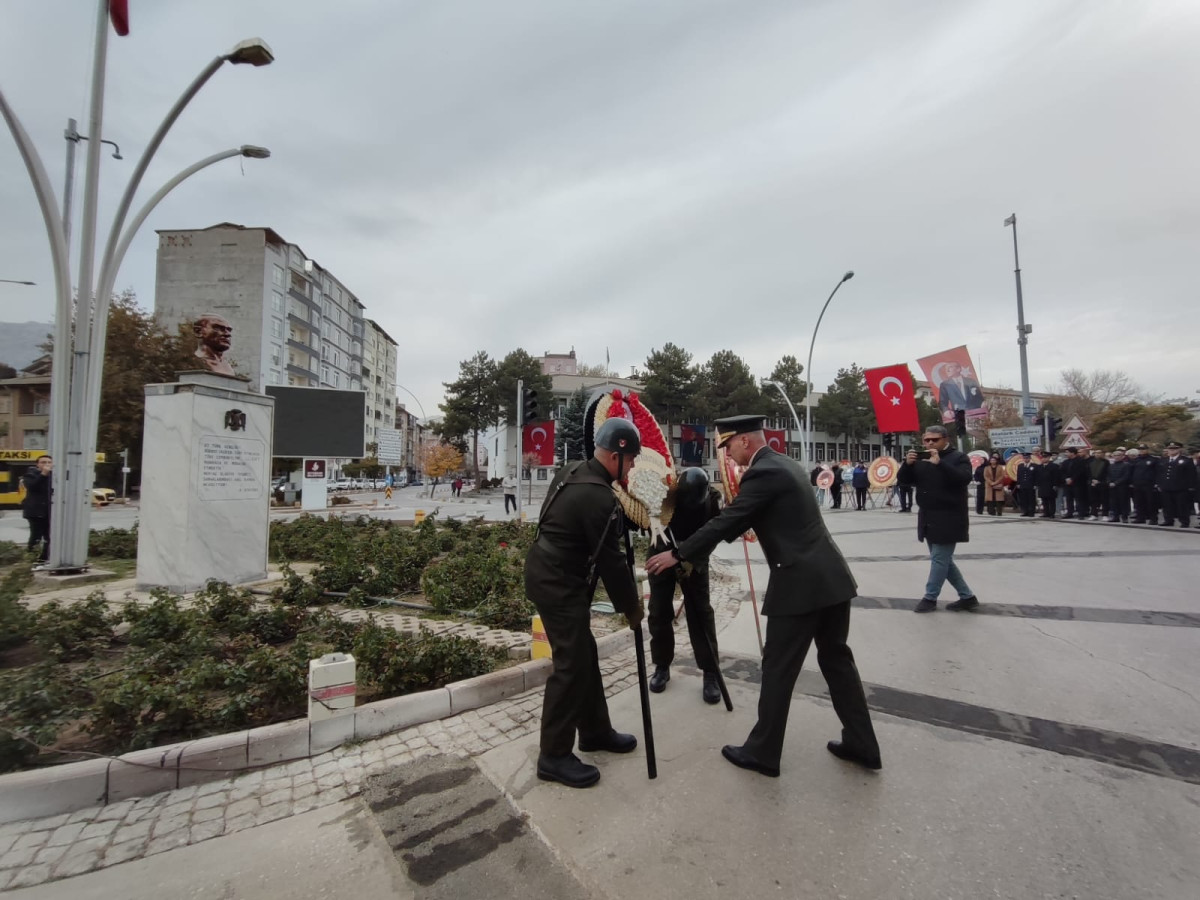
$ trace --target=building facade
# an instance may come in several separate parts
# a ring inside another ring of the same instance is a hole
[[[261,391],[269,384],[369,391],[364,431],[368,442],[385,417],[375,418],[375,411],[382,408],[390,420],[392,407],[385,398],[395,394],[395,344],[391,342],[391,357],[383,350],[385,373],[390,359],[390,377],[372,369],[370,390],[363,372],[367,327],[363,303],[342,282],[270,228],[224,223],[203,229],[159,231],[155,301],[155,319],[168,330],[190,325],[206,313],[221,316],[232,325],[232,347],[224,354],[236,373],[249,379],[251,390]],[[374,339],[378,356],[381,333],[385,344],[391,341],[380,328]],[[376,386],[382,399],[375,403]],[[383,377],[391,378],[385,391]]]
[[[49,450],[48,436],[50,405],[50,355],[41,357],[17,373],[17,377],[0,380],[0,449],[13,450]]]
[[[404,404],[396,403],[394,416],[395,428],[399,432],[402,451],[402,458],[400,467],[405,473],[409,482],[417,481],[423,470],[423,453],[424,443],[428,430],[417,416],[407,411]]]
[[[397,343],[374,320],[366,319],[365,323],[361,372],[362,386],[366,393],[367,443],[374,442],[381,428],[394,429],[396,401],[396,387]]]

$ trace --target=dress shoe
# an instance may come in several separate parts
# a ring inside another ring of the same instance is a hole
[[[934,611],[937,609],[937,601],[924,598],[914,607],[914,612],[919,613],[926,613]]]
[[[628,753],[637,748],[637,738],[631,734],[618,732],[613,728],[609,733],[598,738],[584,738],[581,734],[579,742],[579,749],[583,752],[592,752],[603,751],[617,753]]]
[[[828,751],[842,760],[855,763],[871,770],[878,770],[883,767],[878,756],[868,757],[863,756],[849,749],[841,741],[831,741],[827,743]]]
[[[664,691],[666,686],[670,679],[669,667],[665,666],[658,666],[650,677],[648,686],[650,691],[654,693],[660,693]]]
[[[957,600],[947,605],[946,609],[950,611],[970,611],[975,609],[980,605],[975,595],[970,597]]]
[[[741,768],[757,772],[770,777],[779,777],[779,769],[759,762],[746,753],[743,747],[732,745],[725,745],[722,749],[722,754],[728,761]]]
[[[705,672],[703,676],[703,683],[702,696],[705,703],[712,704],[716,704],[721,700],[721,696],[716,673]]]
[[[596,784],[601,776],[597,767],[583,763],[573,754],[554,756],[543,753],[539,755],[537,766],[538,779],[557,782],[575,788],[585,788]]]

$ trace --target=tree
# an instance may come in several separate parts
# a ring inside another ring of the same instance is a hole
[[[557,420],[556,431],[557,453],[564,463],[571,460],[581,460],[585,458],[585,418],[588,401],[588,392],[582,387],[571,395],[563,415]]]
[[[435,489],[441,479],[452,473],[459,471],[463,464],[463,457],[462,453],[449,444],[443,443],[428,448],[424,454],[423,465],[423,473],[432,479],[430,491],[431,498]]]
[[[641,398],[646,407],[669,427],[671,423],[681,422],[694,411],[697,369],[693,367],[691,354],[668,341],[660,350],[652,350],[645,363],[646,370],[643,376],[644,387]]]
[[[839,369],[836,378],[820,401],[814,416],[815,430],[822,430],[832,436],[844,435],[848,443],[855,442],[872,432],[875,422],[873,410],[863,370],[852,362],[850,369]]]
[[[459,378],[452,383],[444,383],[447,393],[446,399],[440,406],[445,415],[441,430],[442,440],[462,446],[468,433],[472,436],[472,465],[476,481],[478,481],[478,440],[479,432],[495,422],[499,411],[496,388],[498,369],[497,363],[484,351],[479,351],[471,359],[461,362]]]
[[[1136,402],[1115,404],[1093,418],[1089,440],[1097,446],[1112,448],[1121,445],[1136,445],[1140,443],[1162,443],[1172,440],[1189,441],[1194,436],[1195,424],[1187,407],[1172,404],[1146,405]]]
[[[776,382],[782,387],[798,412],[806,395],[806,384],[803,374],[803,367],[793,355],[785,355],[776,364],[766,381]],[[786,402],[777,389],[764,384],[762,388],[763,402],[760,409],[771,418],[791,420],[791,412]]]
[[[1123,371],[1098,369],[1088,373],[1076,367],[1062,370],[1058,383],[1048,389],[1053,396],[1046,403],[1057,412],[1066,416],[1079,415],[1086,418],[1094,416],[1112,405],[1126,403],[1134,400],[1142,393],[1141,388]]]
[[[508,354],[498,363],[495,383],[500,417],[506,422],[519,425],[520,417],[516,409],[516,388],[518,379],[523,381],[523,388],[537,390],[539,394],[539,417],[545,419],[551,418],[549,406],[551,400],[552,378],[542,372],[541,362],[522,349],[518,348]]]
[[[0,379],[8,379],[17,377],[17,370],[12,366],[6,363],[0,362]]]
[[[602,364],[583,364],[581,363],[577,365],[576,373],[581,376],[597,378],[604,378],[615,377],[614,373],[610,372],[607,366]]]
[[[760,409],[763,403],[762,393],[747,364],[729,349],[715,352],[701,368],[696,380],[695,413],[705,421],[710,422],[723,417]]]

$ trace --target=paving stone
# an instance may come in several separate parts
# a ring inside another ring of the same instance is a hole
[[[65,844],[56,846],[46,846],[36,852],[36,854],[32,860],[33,864],[47,864],[52,866],[56,864],[67,854],[70,849],[70,845]]]
[[[231,782],[227,780],[209,782],[197,786],[197,808],[206,808],[200,805],[200,800],[211,795],[224,792],[229,790]]]
[[[86,839],[108,837],[117,829],[119,822],[115,820],[109,820],[105,821],[99,821],[86,825],[80,835],[81,839]]]
[[[114,844],[105,851],[103,857],[103,865],[108,866],[139,858],[144,854],[147,842],[145,838],[139,838]]]
[[[296,815],[316,809],[325,804],[319,803],[319,798],[314,794],[297,800],[293,803],[292,810],[292,815]]]
[[[78,810],[71,814],[67,821],[72,824],[82,822],[91,822],[97,817],[102,807],[96,806]]]
[[[281,802],[269,807],[265,807],[259,810],[255,815],[255,824],[259,825],[287,817],[291,814],[291,804],[288,802]]]
[[[51,867],[45,863],[40,865],[28,866],[17,871],[5,889],[12,889],[37,885],[49,880],[51,873]]]
[[[263,796],[261,802],[262,806],[265,807],[281,802],[286,802],[292,798],[292,791],[290,786],[274,791]],[[195,816],[192,820],[195,821]]]
[[[232,818],[226,817],[224,833],[231,834],[254,826],[256,817],[252,814],[245,814]]]
[[[87,827],[87,823],[76,823],[63,825],[50,833],[49,838],[45,843],[49,846],[66,846],[73,842],[78,838],[85,827]]]
[[[153,825],[152,834],[155,840],[174,834],[182,829],[185,830],[189,823],[189,815],[176,815],[174,816],[164,816],[156,820]]]
[[[340,771],[340,766],[336,760],[321,764],[313,769],[313,777],[318,781],[322,778]]]
[[[292,791],[293,800],[296,801],[314,795],[317,791],[317,783],[314,781],[306,781],[294,787]]]
[[[224,809],[220,808],[210,808],[202,810],[198,810],[193,813],[191,820],[193,828],[198,824],[205,823],[215,820],[223,820],[224,816]]]
[[[136,822],[123,824],[114,834],[112,839],[114,844],[119,843],[126,843],[140,840],[144,841],[149,838],[153,822],[144,819]]]
[[[222,790],[221,791],[199,796],[195,803],[195,810],[197,811],[210,809],[216,807],[222,807],[227,804],[229,795],[226,791]]]
[[[246,815],[253,816],[261,806],[260,798],[254,797],[237,800],[229,805],[225,810],[225,815],[227,819],[234,819]]]
[[[173,849],[184,846],[188,843],[187,829],[155,838],[146,845],[144,856],[150,856]]]
[[[189,799],[182,802],[173,802],[163,808],[160,818],[172,818],[180,816],[186,816],[191,810],[193,805],[193,801]]]
[[[220,836],[224,833],[224,820],[219,818],[213,820],[192,825],[189,834],[189,843],[196,843]]]

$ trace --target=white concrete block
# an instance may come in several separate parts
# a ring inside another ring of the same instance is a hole
[[[309,748],[310,755],[315,756],[321,754],[354,738],[355,715],[345,715],[338,717],[309,723]]]
[[[112,803],[130,798],[147,796],[178,787],[178,761],[185,744],[177,744],[164,747],[151,748],[126,754],[111,762],[108,781],[108,802]]]
[[[298,719],[253,729],[248,732],[248,766],[259,766],[286,762],[309,757],[309,724],[307,719]]]
[[[372,738],[414,725],[436,720],[451,715],[450,693],[444,688],[432,690],[378,701],[358,707],[355,711],[355,722],[354,737],[359,740]]]
[[[0,824],[49,816],[104,804],[109,764],[108,759],[93,759],[50,768],[9,774],[0,779]]]
[[[237,772],[245,769],[248,764],[247,743],[249,730],[201,738],[185,745],[179,759],[179,787],[232,777]]]
[[[521,664],[517,667],[524,673],[524,689],[528,690],[545,684],[553,670],[553,660],[549,658],[533,660]]]
[[[450,696],[451,712],[456,713],[469,709],[481,707],[521,692],[525,689],[524,671],[518,666],[492,672],[487,674],[448,685],[446,689]]]

